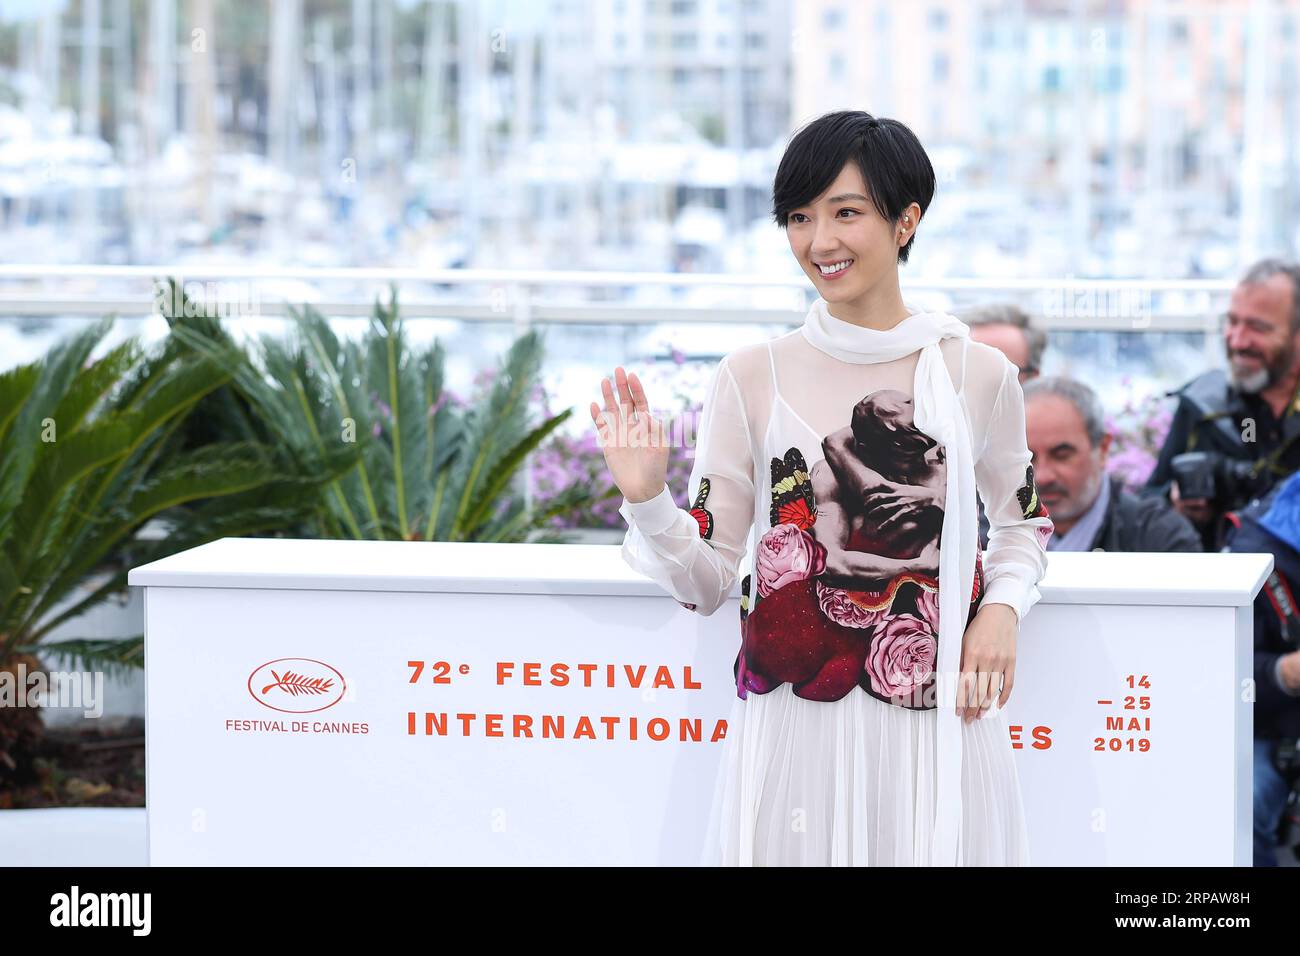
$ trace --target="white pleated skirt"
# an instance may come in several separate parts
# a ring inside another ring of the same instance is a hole
[[[701,866],[929,866],[937,789],[935,775],[937,711],[911,710],[883,702],[856,688],[838,702],[807,701],[794,695],[789,683],[764,694],[750,693],[747,699],[736,698],[728,722]],[[961,860],[964,866],[1028,866],[1028,834],[1005,711],[991,708],[982,718],[963,723]]]

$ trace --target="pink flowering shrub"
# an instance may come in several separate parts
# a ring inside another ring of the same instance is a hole
[[[1173,405],[1171,400],[1158,391],[1141,399],[1135,397],[1130,376],[1124,376],[1122,383],[1126,389],[1125,404],[1117,414],[1107,414],[1105,424],[1113,436],[1106,466],[1107,473],[1118,477],[1129,490],[1143,485],[1153,470],[1172,421]]]

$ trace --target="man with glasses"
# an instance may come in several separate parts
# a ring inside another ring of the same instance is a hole
[[[999,349],[1019,370],[1019,379],[1022,384],[1040,374],[1043,353],[1047,343],[1046,333],[1034,325],[1028,315],[1016,305],[997,304],[962,313],[959,317],[970,326],[972,339]]]

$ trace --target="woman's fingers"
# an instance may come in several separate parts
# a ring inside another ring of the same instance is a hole
[[[975,704],[974,672],[965,671],[960,673],[956,699],[956,708],[958,716],[964,719],[968,718]]]
[[[997,685],[1000,674],[992,671],[981,672],[980,679],[981,686],[980,703],[976,717],[981,717],[991,708],[996,698],[999,689]]]
[[[619,413],[619,408],[612,388],[608,378],[603,378],[601,385],[606,410],[614,415],[616,420]]]
[[[652,423],[644,390],[638,378],[633,374],[629,376],[621,366],[615,369],[614,384],[607,378],[600,380],[605,412],[604,425],[614,433],[620,433],[626,423],[634,425],[643,414],[648,423]],[[599,405],[592,402],[592,418],[599,425],[601,421]],[[659,428],[651,428],[652,433],[658,434]]]
[[[1004,677],[1004,672],[994,669],[974,669],[960,671],[956,700],[956,713],[967,722],[982,717],[993,705],[999,694],[999,680],[1004,678],[1005,682],[1001,690],[1002,704],[1009,694],[1011,680],[1009,675]]]
[[[623,415],[615,399],[614,392],[608,379],[602,379],[601,386],[604,405],[603,411],[594,401],[591,406],[592,416],[597,425],[599,435],[603,444],[607,446],[623,431]]]
[[[1003,671],[992,669],[969,670],[961,672],[957,695],[956,708],[958,715],[968,722],[983,717],[996,703],[999,708],[1003,707],[1009,698],[1014,678],[1014,664]]]
[[[625,422],[629,415],[629,409],[620,405],[615,395],[612,387],[608,379],[602,379],[602,388],[607,415],[607,424],[614,434],[623,435],[625,427]]]
[[[615,368],[615,378],[620,402],[625,411],[630,416],[630,412],[638,408],[634,402],[627,374],[622,367]]]
[[[630,392],[634,407],[640,412],[649,413],[648,401],[643,387],[635,373],[628,373],[628,383]]]
[[[614,444],[614,437],[617,433],[611,421],[611,413],[601,408],[594,400],[590,405],[590,411],[597,431],[598,445],[604,452]]]

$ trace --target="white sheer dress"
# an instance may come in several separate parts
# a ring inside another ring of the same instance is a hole
[[[948,806],[937,789],[939,617],[939,549],[947,496],[947,449],[913,422],[920,351],[882,362],[872,346],[879,335],[835,319],[820,298],[803,327],[764,344],[739,348],[723,357],[711,381],[697,434],[688,509],[677,508],[667,488],[646,503],[623,502],[625,560],[695,613],[714,614],[740,579],[743,596],[735,689],[702,865],[926,865],[936,860],[931,843]],[[968,622],[983,602],[1007,603],[1021,619],[1037,599],[1052,523],[1036,494],[1026,441],[1022,394],[1014,365],[998,351],[956,334],[936,343],[966,419],[976,485],[990,522],[989,548],[974,561]],[[996,706],[982,718],[960,725],[960,822],[951,821],[959,865],[1024,865],[1030,862],[1023,807],[1006,717]],[[961,522],[978,523],[973,509]]]

